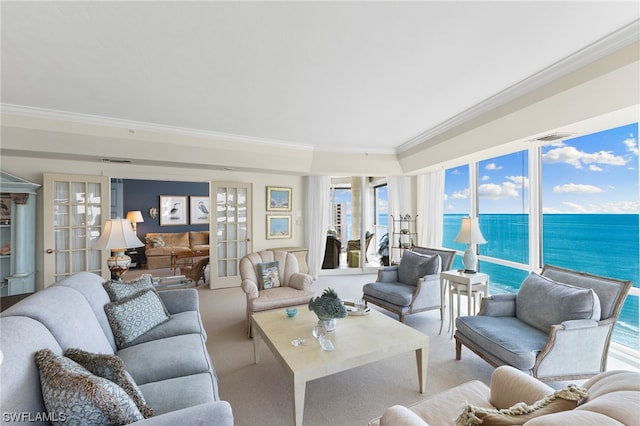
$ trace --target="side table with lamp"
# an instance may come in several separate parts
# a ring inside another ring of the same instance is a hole
[[[144,243],[138,239],[134,232],[130,221],[127,219],[116,218],[106,220],[104,227],[99,239],[95,243],[93,247],[100,250],[111,249],[111,255],[107,260],[107,265],[110,271],[113,279],[121,280],[122,275],[128,270],[131,263],[131,258],[125,254],[125,250],[138,247],[144,246]]]

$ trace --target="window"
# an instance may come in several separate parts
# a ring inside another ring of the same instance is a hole
[[[454,241],[460,228],[461,218],[469,216],[470,209],[469,170],[469,165],[467,165],[445,170],[445,189],[444,204],[443,235],[443,247],[463,251],[467,248],[465,245]],[[452,268],[457,269],[462,268],[462,263],[461,256],[456,256]]]
[[[639,251],[638,146],[637,142],[638,128],[637,123],[565,141],[543,147],[542,152],[543,262],[600,275],[632,281],[637,288],[640,275],[639,264]],[[638,297],[628,297],[616,325],[613,340],[636,349],[640,349],[638,338]]]

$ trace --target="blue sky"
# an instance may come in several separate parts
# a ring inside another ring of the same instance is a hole
[[[542,150],[542,189],[543,211],[547,213],[640,213],[638,158],[638,122],[628,125],[544,146]],[[480,213],[515,213],[528,212],[528,187],[527,152],[520,152],[479,162]],[[445,182],[445,213],[468,213],[468,166],[447,170]]]

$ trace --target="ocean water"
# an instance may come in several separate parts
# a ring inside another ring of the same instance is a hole
[[[609,277],[632,281],[634,287],[639,287],[640,271],[639,216],[635,214],[544,214],[543,219],[543,263]],[[482,232],[488,243],[480,246],[480,254],[521,263],[528,264],[528,215],[518,214],[480,214],[479,224]],[[613,333],[613,341],[640,351],[638,297],[627,297]],[[492,293],[517,293],[520,284],[527,275],[525,271],[480,261],[479,269],[490,275]],[[453,242],[459,229],[462,218],[468,215],[456,214],[446,214],[444,218],[444,246],[464,251],[466,245]],[[461,258],[457,256],[454,268],[462,267]]]

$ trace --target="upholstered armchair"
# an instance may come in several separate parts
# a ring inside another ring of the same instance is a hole
[[[523,282],[517,294],[499,294],[484,298],[478,315],[456,318],[456,359],[461,359],[461,346],[466,346],[493,366],[510,365],[543,381],[570,380],[588,378],[605,370],[611,335],[626,296],[631,286],[631,282],[612,279],[546,265],[541,274],[531,273]]]
[[[415,247],[413,250],[405,250],[399,265],[385,267],[379,270],[376,282],[365,284],[363,288],[363,299],[368,302],[381,307],[398,315],[402,323],[406,315],[422,312],[434,309],[440,309],[443,317],[441,300],[440,283],[439,277],[442,270],[450,270],[456,251],[440,249]]]
[[[334,269],[339,267],[340,263],[340,258],[342,245],[340,241],[336,237],[332,235],[328,235],[326,239],[326,244],[325,253],[322,266],[322,269]]]
[[[289,252],[268,250],[248,254],[240,259],[240,275],[242,280],[241,287],[246,295],[246,328],[248,336],[251,337],[251,315],[255,312],[306,304],[314,294],[311,290],[312,279],[310,275],[299,273],[298,262],[295,256]]]

